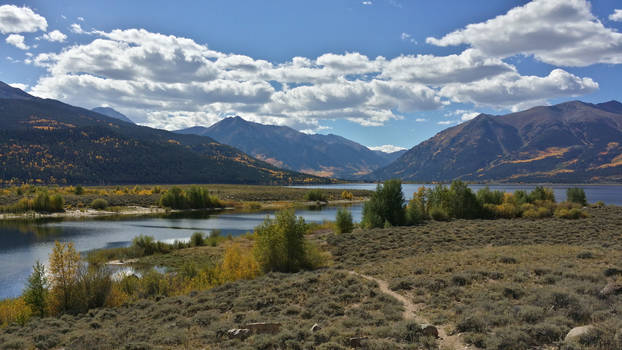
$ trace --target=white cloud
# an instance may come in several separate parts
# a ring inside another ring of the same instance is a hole
[[[464,112],[466,113],[462,113],[461,117],[461,121],[468,121],[473,119],[479,115],[481,113],[477,112]]]
[[[9,86],[16,88],[23,90],[26,90],[29,86],[25,84],[19,83],[11,83],[7,85],[11,85]]]
[[[622,9],[615,9],[613,13],[609,16],[609,20],[614,21],[622,21]]]
[[[519,54],[532,55],[542,62],[562,66],[586,66],[597,63],[622,63],[622,34],[613,29],[607,28],[591,13],[590,4],[585,0],[535,0],[523,6],[513,8],[505,14],[481,23],[469,24],[464,28],[450,33],[439,39],[431,37],[426,39],[427,43],[440,46],[450,46],[467,44],[488,56],[499,57],[507,57]]]
[[[428,120],[425,118],[416,118],[415,121],[418,122],[425,122]]]
[[[362,1],[362,4],[365,5],[372,5],[372,1]]]
[[[457,121],[451,120],[447,120],[443,121],[438,121],[437,124],[440,125],[449,125],[457,123]]]
[[[64,42],[67,38],[67,36],[58,30],[54,30],[48,33],[47,33],[42,36],[45,40],[53,42]]]
[[[33,94],[87,107],[113,105],[146,125],[169,129],[176,129],[196,125],[209,125],[228,115],[240,114],[247,120],[269,124],[286,125],[305,130],[319,130],[322,120],[344,119],[366,126],[379,126],[390,120],[403,119],[403,114],[441,108],[452,101],[508,107],[533,101],[533,94],[523,92],[515,99],[499,96],[499,91],[478,92],[485,89],[476,84],[491,85],[498,89],[514,86],[531,77],[522,77],[513,66],[497,58],[487,57],[477,49],[468,49],[460,54],[441,57],[431,55],[401,56],[389,60],[383,57],[371,58],[356,52],[323,54],[316,58],[296,57],[278,64],[248,56],[218,52],[187,38],[154,33],[141,29],[84,32],[77,23],[71,29],[96,36],[91,42],[67,47],[56,53],[42,53],[26,60],[49,71],[31,90]],[[588,88],[581,90],[569,79],[549,79],[546,89],[538,79],[534,80],[540,99],[593,91]],[[587,86],[591,80],[567,74]]]
[[[77,17],[78,20],[84,22],[85,19],[82,17]]]
[[[2,5],[0,8],[0,33],[4,34],[11,33],[35,32],[40,30],[45,31],[47,28],[47,22],[45,18],[37,14],[27,7],[18,7],[14,5]]]
[[[402,32],[400,37],[401,39],[401,40],[410,42],[411,43],[415,44],[419,43],[409,34],[404,32]]]
[[[78,34],[89,34],[89,32],[84,31],[79,24],[75,23],[72,23],[70,27],[71,32]]]
[[[402,147],[394,145],[387,144],[385,145],[371,147],[367,147],[370,149],[376,151],[380,151],[386,153],[391,153],[403,150],[406,150],[407,148]]]
[[[598,84],[589,78],[581,78],[560,69],[555,69],[546,77],[530,76],[522,76],[512,73],[482,80],[467,84],[449,84],[440,89],[441,95],[451,98],[454,102],[471,103],[481,106],[488,106],[496,108],[502,108],[511,106],[514,110],[541,104],[548,98],[567,96],[576,96],[593,92],[598,89]]]
[[[12,45],[22,50],[26,50],[29,49],[29,46],[25,44],[24,40],[24,36],[17,34],[10,34],[5,40],[8,44]]]

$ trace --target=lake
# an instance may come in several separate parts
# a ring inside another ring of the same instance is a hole
[[[134,237],[142,234],[152,236],[157,240],[168,242],[176,240],[187,240],[195,231],[209,233],[215,230],[220,230],[222,235],[240,235],[250,231],[263,222],[266,216],[275,213],[271,211],[265,211],[249,213],[224,211],[216,213],[196,212],[179,213],[168,215],[133,217],[118,217],[78,220],[7,221],[0,222],[0,299],[19,296],[32,269],[32,265],[38,260],[46,264],[55,241],[67,242],[72,241],[79,252],[84,253],[95,249],[128,246]],[[320,223],[325,220],[334,220],[338,207],[331,206],[296,210],[296,214],[305,218],[307,222]],[[362,204],[358,203],[349,207],[356,222],[361,220]]]
[[[566,190],[570,187],[579,187],[584,188],[588,202],[593,203],[601,201],[607,204],[622,205],[622,185],[578,185],[557,184],[553,185],[542,185],[554,190],[555,197],[558,202],[566,200]],[[506,192],[513,192],[517,190],[532,191],[537,185],[517,184],[494,184],[486,185],[474,184],[469,186],[472,190],[476,191],[487,186],[492,190],[500,190]],[[301,186],[290,186],[297,188],[354,189],[361,190],[375,190],[377,184],[371,183],[352,183],[348,184],[313,185]],[[436,186],[429,184],[403,184],[402,187],[406,200],[410,199],[420,186],[430,187]]]

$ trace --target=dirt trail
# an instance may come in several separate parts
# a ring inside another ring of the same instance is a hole
[[[421,309],[420,305],[414,304],[407,298],[400,294],[393,291],[389,288],[388,282],[374,277],[358,273],[354,271],[347,271],[351,274],[376,282],[383,293],[391,296],[399,301],[404,306],[403,318],[415,320],[417,323],[424,324],[431,324],[428,320],[422,317],[417,314]],[[439,349],[446,350],[452,349],[453,350],[474,350],[478,348],[468,346],[463,343],[458,334],[454,335],[448,335],[443,326],[437,327],[439,338]]]

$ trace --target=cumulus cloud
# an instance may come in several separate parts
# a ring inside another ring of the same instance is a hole
[[[403,150],[406,150],[407,148],[389,144],[384,145],[371,147],[367,147],[370,149],[376,151],[380,151],[386,153],[391,153]]]
[[[80,25],[81,24],[73,23],[70,27],[71,32],[72,32],[76,34],[89,34],[89,32],[84,31]]]
[[[468,49],[459,54],[440,57],[431,55],[401,56],[391,59],[380,56],[374,58],[355,52],[341,54],[327,53],[315,58],[295,57],[285,62],[275,63],[239,54],[218,52],[191,39],[136,29],[85,32],[75,23],[71,31],[95,35],[89,43],[70,46],[59,52],[42,53],[26,60],[48,71],[29,92],[38,96],[58,99],[87,107],[112,105],[146,125],[169,129],[178,129],[195,125],[209,125],[229,115],[242,114],[245,119],[269,124],[286,125],[305,130],[319,130],[322,120],[344,119],[366,126],[379,126],[392,119],[402,119],[405,114],[442,108],[452,101],[508,107],[524,102],[521,98],[531,101],[537,93],[541,99],[593,90],[587,88],[581,90],[577,85],[588,85],[590,81],[568,74],[564,79],[549,78],[547,88],[537,79],[533,80],[541,85],[536,93],[530,94],[517,88],[524,79],[513,66],[496,57],[488,57],[476,49]],[[494,88],[511,88],[523,92],[515,99],[500,96]],[[491,85],[492,98],[486,99],[478,83]]]
[[[466,113],[462,113],[461,117],[461,121],[468,121],[473,119],[479,115],[481,113],[475,112],[464,112]]]
[[[12,45],[22,50],[26,50],[29,49],[29,46],[25,44],[24,40],[25,40],[24,36],[17,34],[10,34],[5,40],[8,44]]]
[[[47,28],[47,22],[45,18],[37,14],[27,7],[20,7],[13,5],[2,5],[0,8],[0,33],[4,34],[11,33],[35,32],[40,30],[45,31]]]
[[[500,57],[507,57],[519,54],[532,55],[539,61],[560,66],[586,66],[597,63],[622,63],[622,34],[613,29],[605,27],[591,12],[590,4],[585,0],[535,0],[523,6],[513,8],[505,14],[481,23],[470,24],[463,28],[450,33],[439,39],[431,37],[425,39],[427,43],[440,46],[452,46],[466,44],[481,51],[487,56]]]
[[[501,108],[511,106],[513,110],[543,104],[547,98],[566,96],[576,96],[593,92],[598,89],[598,84],[589,78],[580,78],[561,69],[555,69],[546,77],[532,76],[523,76],[513,73],[485,79],[467,84],[449,84],[440,89],[441,95],[451,98],[454,102],[471,103],[481,106],[488,106],[496,108]]]
[[[417,42],[410,34],[403,32],[402,32],[400,37],[401,39],[401,40],[409,42],[415,44],[417,44]]]
[[[609,19],[613,21],[622,21],[622,9],[615,9],[613,13],[609,16]]]
[[[67,36],[58,30],[54,30],[50,32],[43,35],[42,38],[48,41],[55,42],[64,42],[67,38]]]

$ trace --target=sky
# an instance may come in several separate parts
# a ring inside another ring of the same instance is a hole
[[[404,0],[247,1],[229,0],[195,1],[94,1],[42,0],[38,1],[0,1],[0,80],[40,97],[51,98],[86,108],[110,106],[142,125],[173,130],[197,125],[208,126],[228,116],[238,115],[254,122],[289,126],[307,133],[338,134],[372,148],[389,151],[412,147],[444,129],[472,119],[480,113],[500,115],[537,106],[577,100],[595,103],[622,99],[622,3],[618,0],[537,0],[533,1],[447,0],[442,1]]]

